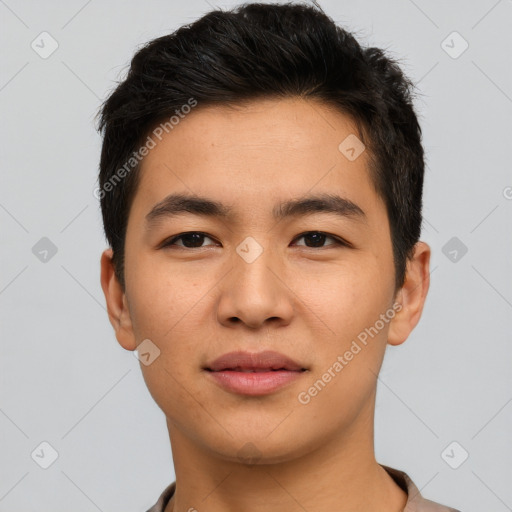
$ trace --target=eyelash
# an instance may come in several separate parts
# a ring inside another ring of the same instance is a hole
[[[325,232],[319,231],[308,231],[301,234],[294,238],[294,240],[300,239],[307,235],[312,234],[317,234],[326,235],[326,237],[332,239],[334,243],[326,246],[318,247],[308,247],[304,245],[300,247],[304,247],[310,249],[324,249],[328,247],[341,246],[349,247],[352,245],[347,242],[335,236]],[[187,235],[196,234],[215,240],[214,238],[207,234],[202,232],[196,231],[192,231],[188,232],[185,232],[178,235],[172,237],[163,242],[160,246],[160,248],[177,247],[186,250],[202,249],[205,247],[200,247],[190,248],[183,246],[175,245],[174,242],[181,239]]]

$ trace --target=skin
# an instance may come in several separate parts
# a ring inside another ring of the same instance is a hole
[[[420,241],[407,265],[405,286],[395,291],[391,238],[385,206],[369,179],[367,151],[351,162],[337,149],[341,141],[357,131],[350,118],[317,101],[290,98],[257,100],[235,107],[196,107],[143,159],[141,180],[129,214],[125,251],[125,292],[114,275],[110,248],[101,257],[101,282],[111,323],[121,347],[132,351],[147,338],[161,350],[158,358],[141,368],[149,391],[166,416],[178,487],[165,512],[206,511],[370,511],[399,512],[408,498],[375,459],[373,426],[377,377],[387,344],[401,345],[419,321],[429,286],[430,247]],[[226,391],[215,384],[202,367],[224,353],[239,349],[254,352],[270,349],[283,353],[309,369],[296,380],[268,396],[243,396]],[[336,193],[356,203],[367,214],[364,222],[323,212],[275,221],[271,214],[276,203],[313,193]],[[148,232],[144,217],[158,201],[175,192],[205,196],[230,205],[234,215],[226,220],[188,214],[162,219]],[[309,389],[350,347],[353,340],[389,309],[396,314],[308,404],[299,403],[298,394]],[[248,235],[254,238],[264,250],[253,263],[247,263],[235,250]],[[161,247],[162,242],[186,231],[200,231],[209,235],[188,249],[181,238],[171,247]],[[350,246],[337,245],[328,236],[319,248],[300,235],[308,231],[321,231],[348,241]],[[254,459],[249,465],[240,453],[252,454]]]

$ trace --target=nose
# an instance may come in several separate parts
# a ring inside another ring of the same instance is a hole
[[[290,288],[284,265],[273,255],[271,251],[264,248],[262,253],[253,261],[244,258],[237,253],[233,254],[233,268],[221,282],[217,314],[219,322],[225,326],[232,327],[237,324],[242,324],[251,329],[256,329],[272,325],[276,326],[284,326],[290,323],[294,313],[294,295]]]

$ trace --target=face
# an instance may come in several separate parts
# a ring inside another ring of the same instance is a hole
[[[145,340],[151,362],[140,365],[150,393],[166,415],[169,429],[226,460],[237,460],[245,447],[253,446],[262,462],[284,461],[317,448],[326,442],[353,438],[371,429],[376,381],[387,343],[402,342],[418,320],[426,290],[428,255],[411,275],[422,276],[419,299],[405,308],[403,292],[395,294],[393,258],[390,231],[384,202],[375,192],[368,170],[368,156],[359,145],[356,128],[348,117],[318,102],[292,99],[260,100],[236,107],[197,107],[158,142],[142,162],[141,179],[129,215],[125,248],[125,294],[121,292],[111,269],[108,252],[104,253],[102,282],[119,343],[130,351]],[[283,371],[260,377],[255,373],[209,371],[213,361],[226,353],[241,351],[253,354],[268,350],[277,352],[295,361],[302,371]],[[201,205],[171,200],[176,194],[212,202]]]

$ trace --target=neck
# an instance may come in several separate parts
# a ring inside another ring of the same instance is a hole
[[[214,512],[227,512],[243,510],[250,512],[302,511],[315,512],[330,510],[345,512],[356,510],[362,512],[378,510],[384,512],[397,512],[403,510],[407,497],[385,470],[375,461],[373,441],[373,414],[348,431],[331,439],[321,438],[319,446],[300,447],[300,453],[286,455],[277,459],[272,457],[272,449],[268,452],[258,451],[260,457],[251,464],[242,464],[236,454],[215,453],[196,442],[169,421],[168,426],[176,475],[176,491],[164,512],[187,512],[191,510]],[[257,441],[259,448],[264,449],[263,442]]]

